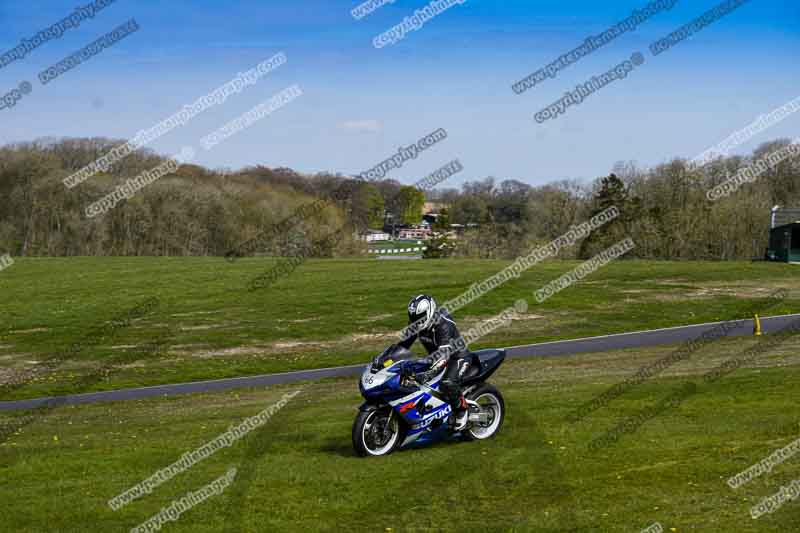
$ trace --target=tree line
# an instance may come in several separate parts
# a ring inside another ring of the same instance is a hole
[[[735,174],[738,170],[790,143],[782,139],[763,144],[747,156],[723,157],[699,169],[679,157],[648,169],[631,162],[617,163],[610,174],[591,181],[562,180],[535,187],[516,179],[489,178],[464,184],[460,189],[447,188],[424,192],[394,180],[367,182],[332,172],[308,175],[286,168],[248,167],[234,171],[187,164],[150,185],[102,216],[87,219],[85,208],[128,180],[165,162],[167,158],[144,148],[71,190],[61,182],[123,141],[96,137],[91,139],[45,139],[0,147],[0,251],[16,256],[89,256],[150,255],[221,256],[241,242],[249,240],[307,203],[336,194],[337,201],[313,218],[304,221],[259,251],[267,255],[291,255],[291,249],[314,242],[315,255],[325,257],[364,254],[364,245],[356,236],[367,228],[379,229],[389,222],[407,224],[420,222],[422,201],[440,202],[444,214],[436,228],[444,232],[450,224],[472,225],[449,244],[447,255],[482,258],[511,258],[559,236],[609,206],[616,204],[622,216],[593,234],[563,257],[588,257],[628,236],[638,245],[629,256],[648,259],[705,260],[749,259],[762,256],[767,245],[770,209],[775,205],[800,207],[800,158],[788,158],[730,196],[713,202],[706,197],[707,191]],[[342,232],[335,247],[318,246],[332,230]]]

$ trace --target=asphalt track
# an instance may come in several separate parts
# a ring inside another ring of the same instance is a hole
[[[164,385],[62,396],[0,402],[0,411],[8,411],[102,402],[130,400],[161,396],[222,391],[240,388],[259,387],[295,382],[360,375],[366,363],[356,365],[206,381]],[[551,357],[681,343],[696,339],[722,322],[700,324],[561,341],[557,341],[505,348],[509,358],[540,357]],[[762,334],[768,334],[779,331],[800,320],[800,314],[791,314],[761,319]],[[727,322],[731,326],[726,335],[730,337],[753,335],[754,327],[753,318]]]

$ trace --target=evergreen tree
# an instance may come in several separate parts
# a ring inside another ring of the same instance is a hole
[[[618,217],[593,231],[580,245],[579,258],[588,259],[607,248],[630,236],[628,230],[633,215],[632,211],[639,203],[629,198],[629,193],[625,185],[613,172],[608,177],[602,178],[599,189],[593,197],[590,218],[612,207],[616,207],[620,213]]]

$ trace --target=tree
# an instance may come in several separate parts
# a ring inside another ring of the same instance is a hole
[[[599,187],[593,198],[590,218],[612,207],[616,207],[620,213],[617,218],[594,230],[581,244],[579,255],[582,259],[587,259],[629,236],[627,231],[627,227],[630,216],[630,204],[626,185],[613,173],[600,180]]]
[[[422,211],[425,201],[424,193],[415,187],[411,186],[405,186],[400,189],[398,201],[401,207],[402,218],[403,224],[418,224],[422,218]]]
[[[371,229],[382,229],[385,213],[385,201],[379,190],[374,185],[367,185],[363,188],[367,190],[362,194],[366,194],[367,198],[366,200],[368,217],[368,224]]]
[[[423,253],[423,259],[436,259],[448,257],[453,253],[453,246],[445,233],[441,233],[434,236],[426,242],[426,248]]]
[[[446,208],[442,208],[439,214],[431,228],[435,232],[446,232],[450,230],[450,225],[449,210]]]
[[[488,219],[488,208],[487,204],[482,198],[471,196],[463,196],[455,202],[451,208],[450,212],[453,223],[462,224],[468,224],[473,223],[477,224],[486,222]]]
[[[433,231],[433,237],[426,242],[426,249],[423,253],[423,258],[428,259],[432,259],[448,257],[453,254],[454,246],[448,235],[450,228],[448,209],[443,208],[431,228]]]
[[[0,239],[0,253],[31,256],[122,255],[222,255],[239,244],[257,237],[272,225],[291,216],[298,208],[325,199],[333,200],[267,242],[258,241],[254,254],[287,254],[292,245],[307,247],[333,233],[342,237],[334,246],[314,247],[316,255],[353,255],[363,246],[351,240],[357,230],[380,227],[383,212],[394,222],[419,223],[424,197],[423,193],[391,179],[366,183],[330,171],[309,176],[284,168],[250,167],[240,171],[214,170],[187,163],[172,175],[162,177],[100,217],[86,218],[86,208],[126,181],[165,162],[165,158],[144,148],[74,188],[66,189],[61,181],[121,144],[122,140],[94,138],[90,139],[46,139],[0,147]],[[771,206],[800,207],[800,157],[789,157],[728,196],[711,202],[705,194],[758,160],[788,145],[788,140],[780,139],[760,145],[752,154],[718,158],[699,169],[678,158],[645,170],[628,161],[615,165],[613,174],[589,184],[562,181],[532,188],[520,181],[487,179],[466,184],[460,189],[429,190],[427,195],[448,205],[434,226],[437,240],[428,255],[444,251],[469,257],[512,258],[568,232],[571,227],[613,205],[621,211],[619,218],[594,231],[581,245],[567,250],[560,257],[589,257],[628,236],[635,241],[637,258],[685,260],[741,260],[763,255],[767,242]],[[456,247],[445,246],[448,218],[456,224],[479,224],[460,235]]]

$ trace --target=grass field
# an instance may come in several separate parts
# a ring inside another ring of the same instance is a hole
[[[800,501],[788,503],[772,514],[753,521],[749,508],[800,476],[800,455],[734,492],[725,480],[800,437],[797,384],[800,377],[800,339],[793,339],[712,385],[704,384],[699,375],[757,342],[750,339],[714,343],[660,376],[640,385],[578,423],[567,422],[569,412],[646,364],[671,352],[673,347],[506,363],[492,381],[504,392],[509,414],[498,437],[483,443],[444,442],[375,459],[357,459],[351,452],[350,427],[360,401],[355,380],[341,380],[257,390],[62,408],[33,423],[0,446],[2,531],[128,531],[189,491],[198,489],[235,466],[239,471],[231,487],[165,526],[165,531],[396,531],[638,532],[658,520],[666,531],[725,531],[748,532],[797,531],[800,520]],[[276,402],[285,392],[302,391],[261,428],[114,513],[105,502],[225,431],[230,426]],[[591,452],[587,444],[623,420],[656,403],[687,382],[697,383],[698,392],[675,409],[667,410],[609,448]]]
[[[0,381],[25,374],[66,350],[71,356],[55,370],[1,395],[8,399],[228,377],[360,363],[396,339],[397,332],[405,325],[407,299],[426,291],[444,302],[505,267],[506,262],[473,260],[390,262],[367,260],[310,261],[270,287],[249,293],[246,282],[273,266],[270,259],[245,259],[232,263],[212,258],[50,258],[21,260],[0,274],[4,313],[0,325]],[[533,292],[573,268],[577,262],[547,261],[453,314],[462,330],[503,310],[522,296],[532,302],[528,315],[478,342],[474,347],[505,346],[737,318],[749,318],[778,287],[789,290],[789,298],[762,314],[773,315],[797,311],[800,300],[800,268],[792,265],[757,263],[682,263],[629,261],[613,263],[540,305],[534,303]],[[105,323],[151,297],[157,297],[160,305],[147,315],[104,336],[92,334]],[[77,380],[85,373],[94,373],[95,379]]]

